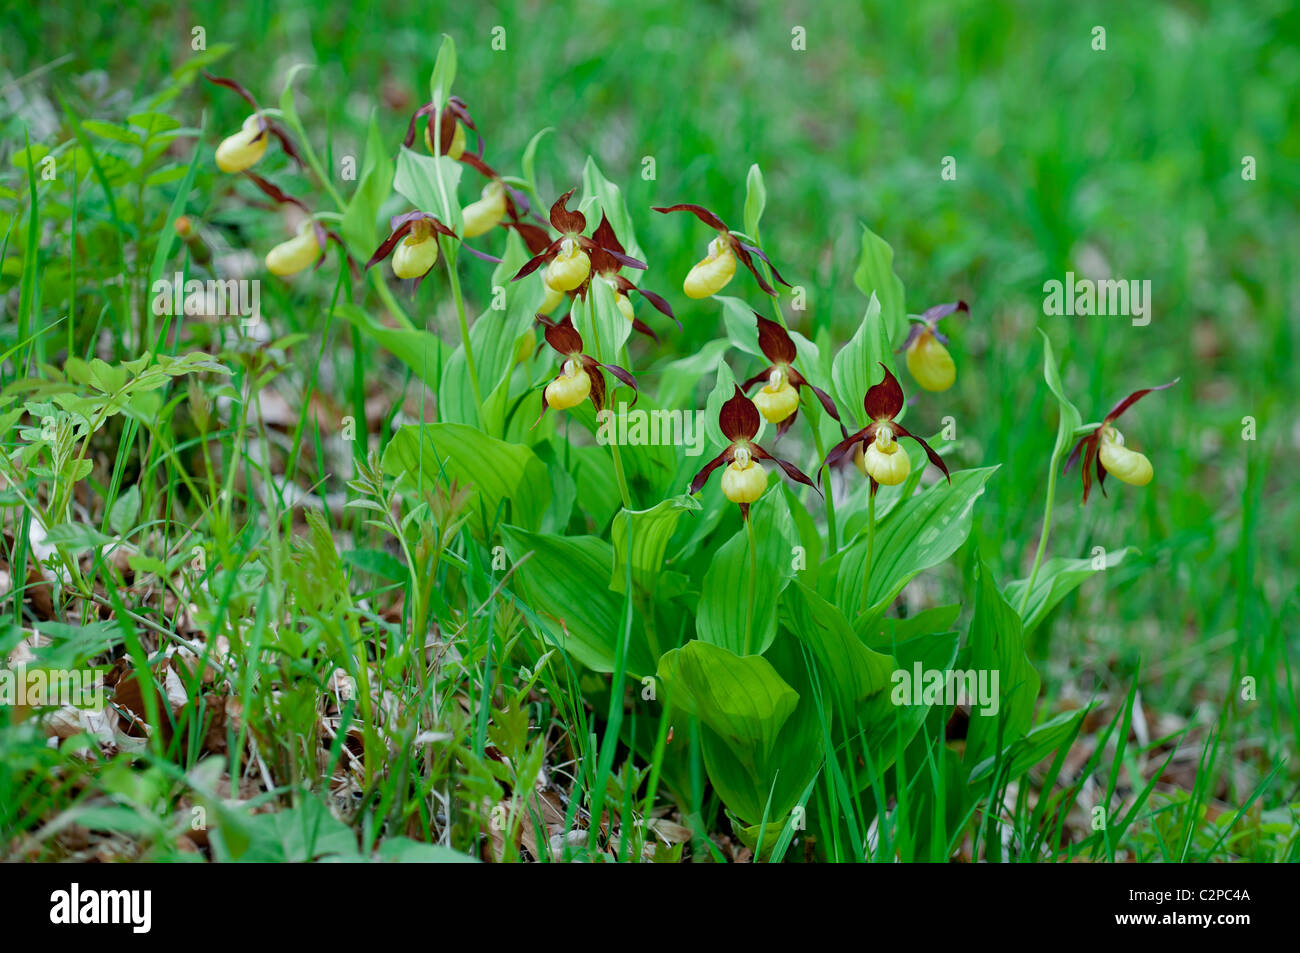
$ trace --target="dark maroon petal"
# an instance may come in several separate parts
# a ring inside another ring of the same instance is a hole
[[[747,392],[756,384],[766,381],[771,373],[775,368],[770,366],[743,382],[740,386],[742,390]]]
[[[606,215],[602,212],[601,222],[593,233],[592,238],[598,246],[613,252],[624,253],[625,249],[618,239]]]
[[[629,267],[640,270],[646,270],[649,266],[640,260],[598,245],[593,239],[585,236],[574,236],[580,246],[590,254],[594,254],[598,251],[604,253],[617,262],[620,266]]]
[[[408,148],[412,146],[415,140],[418,120],[423,117],[431,115],[435,110],[435,105],[431,102],[425,104],[418,108],[412,116],[408,124],[408,129],[403,140],[403,145]]]
[[[1103,492],[1103,496],[1108,496],[1105,487],[1105,479],[1107,472],[1103,465],[1098,451],[1095,462],[1095,468],[1099,486]]]
[[[602,367],[623,383],[633,389],[635,394],[632,404],[634,406],[639,395],[639,390],[634,376],[626,370],[616,365],[608,364],[602,364],[592,361],[598,367]]]
[[[737,257],[754,276],[762,290],[773,297],[777,296],[775,289],[768,283],[757,269],[750,254],[742,244],[733,239],[732,244],[733,251]]]
[[[969,307],[963,299],[955,302],[946,303],[933,306],[922,313],[921,318],[933,329],[939,320],[957,311],[962,311],[969,314]]]
[[[251,180],[261,191],[278,203],[295,205],[304,211],[310,211],[304,203],[282,191],[279,187],[258,175],[246,170],[242,173]]]
[[[533,272],[556,257],[561,246],[562,239],[556,239],[543,251],[535,256],[523,265],[511,281],[517,281]]]
[[[653,207],[654,212],[667,213],[678,211],[690,211],[706,224],[719,231],[728,231],[727,225],[716,215],[704,207],[693,204],[680,204],[668,207]]]
[[[891,423],[892,429],[896,432],[897,436],[908,437],[920,444],[925,451],[930,461],[943,472],[951,484],[951,478],[947,466],[937,452],[923,439],[911,433],[899,424]]]
[[[753,456],[757,459],[769,459],[776,463],[791,479],[811,487],[820,494],[820,490],[813,481],[793,464],[785,460],[774,456],[758,445],[753,445],[752,450]]]
[[[621,266],[619,262],[603,248],[593,244],[588,250],[591,268],[591,272],[598,275],[607,276],[616,275]]]
[[[638,318],[634,318],[632,324],[633,330],[651,338],[657,343],[661,343],[658,335],[645,322]]]
[[[551,244],[551,239],[546,230],[539,226],[523,222],[512,222],[509,227],[515,228],[523,239],[529,251],[534,255],[542,254]]]
[[[1099,460],[1097,440],[1089,440],[1085,449],[1081,468],[1083,487],[1083,503],[1087,504],[1092,480],[1092,468],[1095,454]]]
[[[834,419],[839,421],[840,419],[836,406],[828,393],[803,379],[800,374],[802,385],[808,387],[812,390],[827,413]]]
[[[590,390],[590,398],[598,412],[605,408],[606,387],[603,375],[599,371],[597,362],[590,358],[583,356],[583,364],[589,375],[591,383]]]
[[[581,212],[567,210],[566,205],[576,190],[576,186],[564,194],[554,203],[550,211],[550,221],[553,227],[563,235],[577,235],[585,229],[586,223],[585,217]]]
[[[722,405],[719,416],[720,429],[729,441],[751,440],[758,432],[761,426],[760,414],[753,402],[736,385],[733,397]]]
[[[545,391],[543,388],[541,396],[541,411],[538,417],[530,427],[530,430],[534,429],[544,416],[549,408],[549,405],[545,397]]]
[[[497,172],[477,155],[467,151],[459,159],[460,162],[471,167],[490,180],[496,180],[500,177]]]
[[[744,250],[757,256],[765,262],[771,270],[776,281],[789,287],[793,286],[782,277],[774,265],[768,257],[760,248],[735,240],[735,243],[741,246]],[[752,264],[750,269],[753,270]]]
[[[232,90],[252,106],[255,112],[260,113],[260,108],[256,100],[248,90],[236,81],[230,78],[213,76],[205,70],[201,70],[202,75],[210,82]]]
[[[304,161],[284,129],[276,123],[270,121],[267,125],[267,129],[279,142],[284,152],[295,161],[300,169],[307,168]]]
[[[676,317],[668,301],[660,295],[652,291],[636,288],[636,291],[645,298],[658,310],[675,321],[680,329],[682,326],[680,321]]]
[[[867,427],[844,438],[829,451],[824,462],[826,468],[834,467],[839,463],[860,443],[864,443],[874,439],[876,427],[874,423]]]
[[[584,345],[579,333],[571,324],[560,323],[556,324],[548,324],[544,332],[545,340],[556,351],[565,356],[581,354]]]
[[[711,473],[719,466],[729,461],[734,449],[730,446],[702,468],[695,476],[689,488],[688,493],[693,494],[699,492]]]
[[[797,349],[787,330],[778,323],[753,312],[757,322],[759,346],[763,354],[775,364],[791,365],[797,358]]]
[[[880,363],[885,375],[881,382],[871,387],[864,398],[864,408],[869,418],[874,421],[891,420],[901,411],[904,405],[904,396],[898,381],[885,365]]]
[[[1146,394],[1166,389],[1179,382],[1180,378],[1176,378],[1165,384],[1154,387],[1137,390],[1115,405],[1105,418],[1104,424],[1110,424],[1129,408]]]
[[[462,241],[460,245],[461,248],[475,257],[481,260],[496,264],[500,264],[502,259],[487,253],[478,250],[469,244]]]
[[[1062,471],[1063,475],[1067,475],[1076,463],[1077,463],[1086,444],[1095,439],[1097,431],[1095,430],[1092,434],[1081,438],[1075,446],[1067,459]]]

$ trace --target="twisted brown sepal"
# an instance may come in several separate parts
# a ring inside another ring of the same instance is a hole
[[[930,331],[940,343],[947,345],[949,341],[948,337],[937,330],[938,322],[942,319],[960,310],[969,316],[969,307],[963,299],[955,302],[946,303],[933,306],[920,315],[922,322],[912,322],[909,332],[902,345],[896,353],[901,353],[911,346],[917,337],[926,330]]]
[[[306,212],[311,212],[304,202],[286,193],[268,180],[246,169],[242,174],[255,184],[261,191],[278,204],[291,204]]]
[[[484,149],[484,142],[481,134],[475,125],[465,102],[457,96],[451,96],[442,111],[439,132],[439,155],[446,155],[451,147],[457,119],[475,134],[476,144],[475,155],[481,160]],[[409,149],[414,143],[419,120],[424,117],[429,117],[427,127],[431,134],[438,109],[432,101],[419,106],[411,118],[402,144]],[[464,161],[465,155],[460,158]]]
[[[1063,475],[1068,474],[1082,455],[1083,463],[1081,473],[1083,488],[1083,503],[1087,504],[1094,470],[1104,496],[1106,494],[1104,483],[1106,471],[1101,462],[1099,451],[1100,436],[1103,430],[1110,425],[1130,407],[1147,394],[1169,388],[1179,382],[1181,378],[1176,378],[1168,383],[1135,391],[1114,405],[1102,422],[1090,433],[1081,438],[1072,450],[1063,468]]]
[[[898,381],[885,365],[880,363],[884,376],[881,382],[869,388],[864,398],[864,407],[871,423],[857,432],[847,436],[828,452],[823,465],[828,468],[836,465],[846,458],[861,443],[864,449],[875,437],[879,427],[887,424],[896,437],[907,437],[917,442],[925,451],[930,462],[942,471],[950,483],[951,479],[948,468],[942,459],[924,439],[911,433],[893,419],[904,407],[904,396]],[[876,481],[872,478],[872,495],[876,490]]]
[[[233,79],[214,76],[205,70],[201,70],[202,75],[210,82],[233,91],[251,105],[258,120],[260,134],[254,141],[269,133],[279,141],[283,149],[298,165],[301,170],[306,168],[304,161],[285,131],[280,125],[266,118],[263,114],[255,98],[246,88]]]

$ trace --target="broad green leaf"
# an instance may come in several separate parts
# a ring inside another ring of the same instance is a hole
[[[398,154],[392,187],[417,209],[432,214],[459,234],[462,228],[462,213],[457,194],[462,168],[460,163],[446,156],[435,157],[424,155],[402,146]]]
[[[83,120],[81,124],[83,129],[101,138],[131,145],[138,145],[141,141],[140,136],[133,131],[110,123],[94,120]]]
[[[887,606],[910,580],[920,572],[944,562],[962,545],[970,532],[974,503],[984,491],[986,482],[997,467],[959,471],[952,474],[952,484],[942,480],[896,507],[876,528],[868,606],[862,606],[862,580],[867,558],[867,537],[865,531],[845,552],[839,567],[836,602],[849,618],[856,620],[868,607],[874,610]]]
[[[756,162],[750,167],[747,177],[747,188],[744,209],[744,226],[747,234],[757,239],[759,235],[758,227],[767,202],[767,192],[763,176],[759,166]]]
[[[446,104],[457,73],[457,57],[454,39],[448,34],[443,34],[443,40],[438,53],[430,80],[431,101],[440,108]]]
[[[1050,339],[1043,329],[1039,328],[1044,344],[1044,376],[1049,388],[1057,400],[1059,409],[1058,431],[1052,457],[1052,473],[1058,472],[1061,463],[1072,448],[1075,432],[1082,422],[1080,412],[1065,394]]]
[[[614,562],[609,583],[611,590],[625,592],[626,577],[625,566],[631,562],[633,583],[641,590],[653,596],[663,564],[666,547],[675,529],[682,511],[700,511],[700,503],[692,497],[681,495],[661,502],[649,509],[637,511],[622,510],[615,516],[611,533],[614,549]]]
[[[401,836],[386,838],[378,848],[376,860],[389,863],[480,863],[476,858],[444,846],[420,842]]]
[[[347,206],[340,229],[342,235],[356,258],[366,261],[379,245],[380,236],[377,230],[377,221],[382,206],[391,193],[395,171],[394,163],[380,131],[376,114],[371,115],[364,159],[357,187]]]
[[[967,764],[975,764],[997,751],[999,735],[1003,749],[1024,735],[1030,728],[1041,679],[1025,654],[1020,617],[999,591],[992,575],[981,561],[977,568],[977,592],[975,610],[963,658],[963,668],[977,672],[998,673],[998,704],[996,713],[985,711],[982,707],[972,706],[964,759]]]
[[[536,152],[542,138],[546,135],[554,131],[554,127],[547,127],[534,134],[524,151],[521,163],[522,175],[536,198],[537,192],[537,187],[535,171]]]
[[[431,332],[420,330],[405,330],[386,327],[378,323],[363,309],[348,303],[335,304],[335,312],[355,325],[400,360],[432,391],[437,391],[449,356],[448,350],[439,337]]]
[[[575,326],[582,336],[586,353],[605,363],[621,364],[620,354],[632,332],[632,325],[617,306],[614,290],[604,280],[593,280],[589,286],[590,290],[585,302],[575,301],[571,312]],[[622,386],[612,376],[607,378],[607,384],[611,389],[615,386]]]
[[[430,491],[455,481],[474,490],[473,523],[477,532],[483,533],[483,522],[510,522],[528,529],[537,529],[550,501],[550,480],[545,466],[529,448],[498,440],[466,425],[447,423],[402,426],[394,435],[383,455],[383,471]]]
[[[779,597],[793,576],[793,547],[799,541],[783,493],[768,491],[750,510],[756,545],[756,567],[752,629],[748,647],[745,638],[748,621],[751,554],[747,530],[742,529],[718,549],[703,579],[696,619],[696,635],[701,641],[725,647],[737,655],[762,654],[775,638]]]
[[[141,500],[138,485],[132,484],[115,501],[108,514],[108,526],[112,531],[120,536],[129,532],[135,525],[139,517],[141,509]]]
[[[890,245],[863,224],[861,257],[854,273],[854,283],[867,296],[873,295],[879,300],[888,342],[900,341],[907,323],[902,280],[893,272],[893,251]]]
[[[1116,551],[1106,552],[1090,558],[1053,557],[1041,565],[1026,606],[1023,618],[1023,632],[1026,637],[1039,626],[1050,612],[1070,593],[1092,575],[1108,570],[1119,564],[1135,548],[1127,547]],[[1021,604],[1027,580],[1016,580],[1006,586],[1006,598],[1015,607]]]
[[[888,329],[881,310],[881,303],[873,292],[858,330],[833,359],[831,375],[833,396],[844,422],[855,430],[866,425],[867,421],[863,402],[868,389],[884,379],[881,363],[897,375]],[[900,412],[897,419],[902,420],[904,413]]]
[[[952,631],[961,610],[960,603],[926,609],[905,618],[881,618],[865,638],[868,645],[881,650],[892,650],[892,646],[900,642],[931,634]]]
[[[871,650],[858,638],[849,622],[836,607],[823,599],[812,589],[795,580],[786,590],[782,600],[783,616],[790,630],[804,642],[816,657],[821,669],[823,685],[829,680],[835,687],[839,703],[848,710],[867,697],[887,687],[895,667],[893,658]]]
[[[770,363],[762,353],[758,343],[757,324],[754,311],[747,302],[739,298],[728,296],[716,295],[715,299],[723,304],[723,315],[730,343],[739,350],[756,358],[764,365]]]
[[[752,770],[772,752],[779,732],[798,702],[798,695],[777,673],[770,662],[759,656],[740,657],[723,647],[692,639],[681,648],[669,651],[659,660],[658,675],[667,683],[672,704],[700,720],[714,731],[743,764]]]
[[[594,536],[567,537],[551,534],[531,533],[514,526],[504,526],[500,534],[513,563],[518,564],[513,587],[521,589],[524,602],[550,624],[549,639],[582,664],[598,672],[613,672],[618,639],[623,630],[623,596],[613,593],[608,586],[614,555],[610,544]],[[634,626],[625,664],[628,672],[639,677],[655,673],[655,663],[644,640],[638,637],[638,627]],[[524,562],[524,556],[530,552],[534,554]]]
[[[59,547],[72,554],[93,550],[116,541],[113,537],[108,536],[86,524],[61,524],[50,527],[43,540],[46,545]]]
[[[1009,779],[1018,778],[1068,741],[1077,730],[1078,725],[1087,712],[1087,708],[1062,713],[1034,728],[1023,737],[1006,747],[1002,760],[1005,777]],[[977,763],[970,773],[969,782],[974,784],[984,780],[991,775],[997,760],[993,755]]]

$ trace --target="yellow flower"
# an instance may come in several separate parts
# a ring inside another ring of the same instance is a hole
[[[438,256],[438,248],[437,239],[430,233],[421,235],[418,230],[414,230],[402,239],[393,253],[392,266],[395,275],[400,279],[416,278],[428,272],[436,263]]]
[[[492,180],[481,190],[481,198],[465,207],[463,211],[464,230],[463,235],[467,238],[476,237],[487,232],[497,225],[505,215],[507,208],[505,187],[499,180]]]
[[[588,397],[591,389],[591,378],[579,361],[571,358],[565,361],[561,374],[547,385],[544,392],[544,397],[548,406],[556,410],[564,410],[576,406]]]
[[[687,275],[683,287],[686,295],[694,299],[707,298],[719,292],[734,276],[736,269],[736,258],[728,241],[719,236],[710,242],[708,255],[694,266]]]
[[[780,423],[792,415],[797,409],[799,402],[798,390],[791,384],[787,375],[780,366],[772,370],[768,382],[759,391],[753,399],[760,412],[770,423]]]
[[[863,454],[863,466],[867,474],[883,485],[898,485],[906,479],[910,471],[910,460],[906,452],[900,452],[900,446],[894,438],[892,430],[887,426],[880,426],[877,431],[874,439]]]
[[[1123,482],[1136,486],[1144,486],[1150,483],[1153,478],[1153,466],[1144,454],[1125,447],[1123,435],[1112,426],[1106,426],[1102,431],[1100,437],[1099,451],[1101,463],[1107,472]]]
[[[755,461],[747,447],[740,446],[736,448],[733,460],[725,469],[722,476],[722,488],[725,495],[731,502],[749,504],[755,502],[763,495],[767,484],[766,473],[762,465]]]
[[[590,258],[575,239],[565,238],[561,249],[554,259],[547,265],[544,275],[545,282],[551,287],[560,291],[571,291],[577,289],[586,279],[590,272]]]
[[[232,173],[242,172],[257,163],[266,152],[268,135],[262,132],[258,116],[254,113],[245,120],[240,131],[222,141],[216,151],[216,164],[222,172]]]
[[[949,352],[930,330],[926,329],[919,334],[906,349],[906,363],[909,371],[922,388],[934,392],[941,392],[950,388],[955,381],[955,365]]]
[[[299,272],[313,265],[321,256],[323,251],[317,239],[311,222],[307,222],[297,236],[272,248],[266,257],[266,265],[269,271],[278,276],[288,276]]]
[[[624,294],[616,292],[615,296],[615,300],[619,310],[630,323],[635,320],[634,309],[628,296]]]

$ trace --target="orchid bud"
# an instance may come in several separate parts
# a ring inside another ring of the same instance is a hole
[[[500,181],[492,180],[482,190],[480,199],[463,208],[464,237],[469,238],[476,237],[489,231],[499,223],[506,213],[506,190]]]
[[[463,125],[457,120],[450,145],[445,154],[453,160],[459,160],[466,150],[466,133]],[[432,154],[436,153],[428,127],[426,123],[424,137],[427,149]]]
[[[619,310],[626,319],[630,322],[634,321],[634,311],[633,306],[628,296],[619,292],[615,297],[615,300]]]
[[[900,448],[889,426],[881,426],[877,431],[875,438],[863,454],[862,468],[879,484],[892,486],[902,483],[907,477],[910,471],[910,460],[907,453],[899,453]]]
[[[721,483],[724,494],[730,501],[741,504],[749,504],[755,502],[763,495],[767,484],[766,473],[762,465],[753,460],[750,450],[744,446],[738,446],[735,451],[733,460],[724,470]]]
[[[921,332],[908,347],[906,353],[906,364],[913,377],[922,388],[934,392],[941,392],[950,388],[955,381],[955,365],[951,356],[944,346],[929,329]]]
[[[707,298],[719,292],[734,276],[736,269],[736,259],[729,242],[720,235],[710,242],[708,256],[692,267],[684,282],[683,288],[687,296],[696,299]]]
[[[530,326],[517,340],[514,355],[514,364],[524,364],[531,356],[536,346],[536,333],[534,328]]]
[[[567,238],[563,241],[561,249],[554,259],[549,263],[544,274],[545,283],[560,291],[571,291],[581,286],[590,273],[590,258],[574,238]]]
[[[394,251],[392,258],[392,267],[395,275],[400,279],[416,278],[428,272],[436,263],[438,256],[438,243],[431,233],[421,234],[419,229],[415,229],[401,240]]]
[[[288,276],[299,272],[313,265],[321,256],[323,251],[310,221],[303,226],[297,236],[272,248],[266,257],[266,265],[269,271],[278,276]]]
[[[548,384],[544,393],[545,402],[554,410],[566,410],[579,404],[589,396],[591,385],[590,377],[579,361],[570,358],[564,363],[561,375]]]
[[[259,117],[253,114],[245,120],[240,131],[224,139],[217,148],[215,157],[218,168],[223,172],[232,173],[242,172],[257,163],[265,154],[268,136],[260,127]]]
[[[795,412],[799,403],[799,395],[797,389],[790,384],[787,375],[781,367],[775,367],[769,377],[769,380],[754,397],[753,402],[765,418],[772,423],[779,423],[785,420]]]
[[[548,315],[560,304],[564,297],[564,292],[553,287],[545,281],[545,276],[543,275],[543,283],[545,291],[545,296],[538,310],[540,313]]]
[[[1125,447],[1123,435],[1114,428],[1108,426],[1102,430],[1099,451],[1101,464],[1107,472],[1123,482],[1136,486],[1144,486],[1150,483],[1153,478],[1153,466],[1144,454]]]

